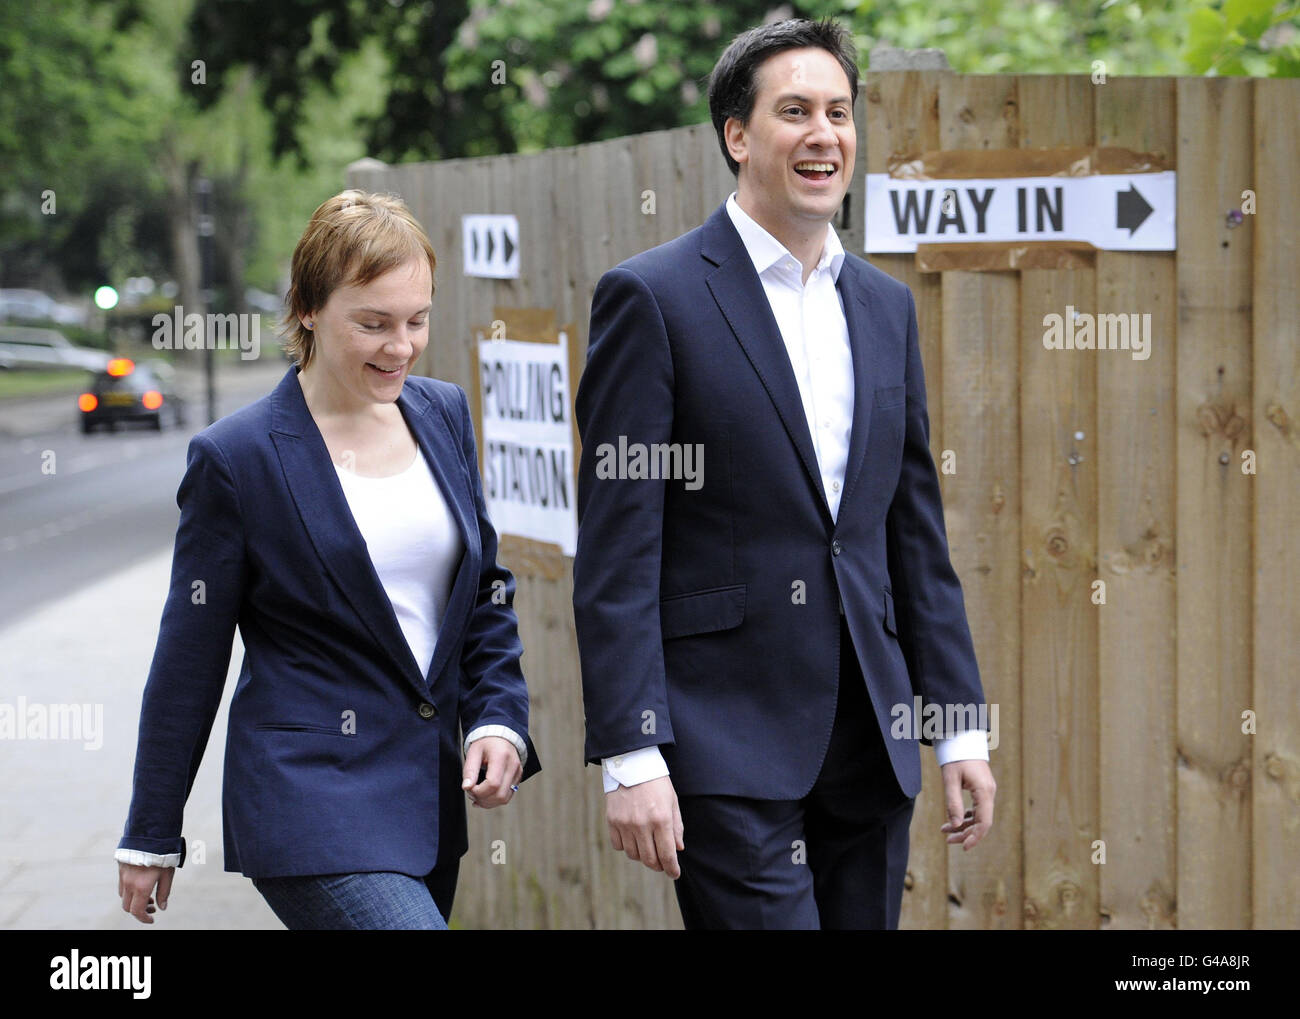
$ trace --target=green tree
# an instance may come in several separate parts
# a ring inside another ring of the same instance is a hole
[[[1209,74],[1294,77],[1300,76],[1300,2],[1277,3],[1273,0],[1223,0],[1217,3],[1196,6],[1186,14],[1188,33],[1181,55],[1188,70],[1196,74]]]

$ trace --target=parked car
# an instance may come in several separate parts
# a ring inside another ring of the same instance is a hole
[[[176,428],[185,425],[185,401],[177,394],[166,363],[136,363],[126,358],[115,358],[109,361],[105,370],[95,374],[87,390],[79,395],[77,404],[83,433],[88,433],[101,424],[114,431],[121,422],[142,421],[161,432],[165,420]]]
[[[0,322],[17,319],[47,321],[59,324],[70,324],[85,325],[88,316],[85,309],[58,301],[41,291],[21,288],[0,288]]]
[[[110,356],[105,352],[73,345],[63,334],[54,329],[22,326],[0,326],[0,369],[25,368],[74,367],[95,371],[104,371]]]

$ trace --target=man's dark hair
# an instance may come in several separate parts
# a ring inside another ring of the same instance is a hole
[[[757,70],[764,61],[775,54],[791,48],[815,47],[825,49],[836,58],[844,70],[849,82],[851,101],[855,103],[858,90],[858,71],[855,48],[847,31],[835,20],[828,18],[818,22],[801,19],[790,19],[750,29],[737,36],[722,54],[710,75],[708,89],[711,118],[726,162],[733,175],[738,177],[740,167],[728,151],[723,127],[728,118],[734,117],[747,127],[758,92]]]

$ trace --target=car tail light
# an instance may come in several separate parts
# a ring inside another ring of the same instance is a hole
[[[120,377],[128,375],[132,373],[135,366],[133,360],[126,358],[114,358],[109,360],[106,369],[108,374],[115,377]]]
[[[142,396],[142,402],[145,407],[150,410],[155,410],[162,406],[164,401],[163,397],[158,391],[152,390],[148,390]]]
[[[83,412],[90,412],[95,410],[98,405],[98,400],[94,394],[90,393],[82,393],[78,399],[78,407]]]

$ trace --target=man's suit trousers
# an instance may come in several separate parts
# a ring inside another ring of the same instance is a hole
[[[679,854],[682,875],[674,884],[686,929],[896,929],[899,921],[914,800],[904,795],[893,773],[846,624],[841,617],[840,684],[833,729],[821,770],[809,794],[797,801],[761,800],[730,796],[683,796],[678,799],[683,820],[685,851]]]

